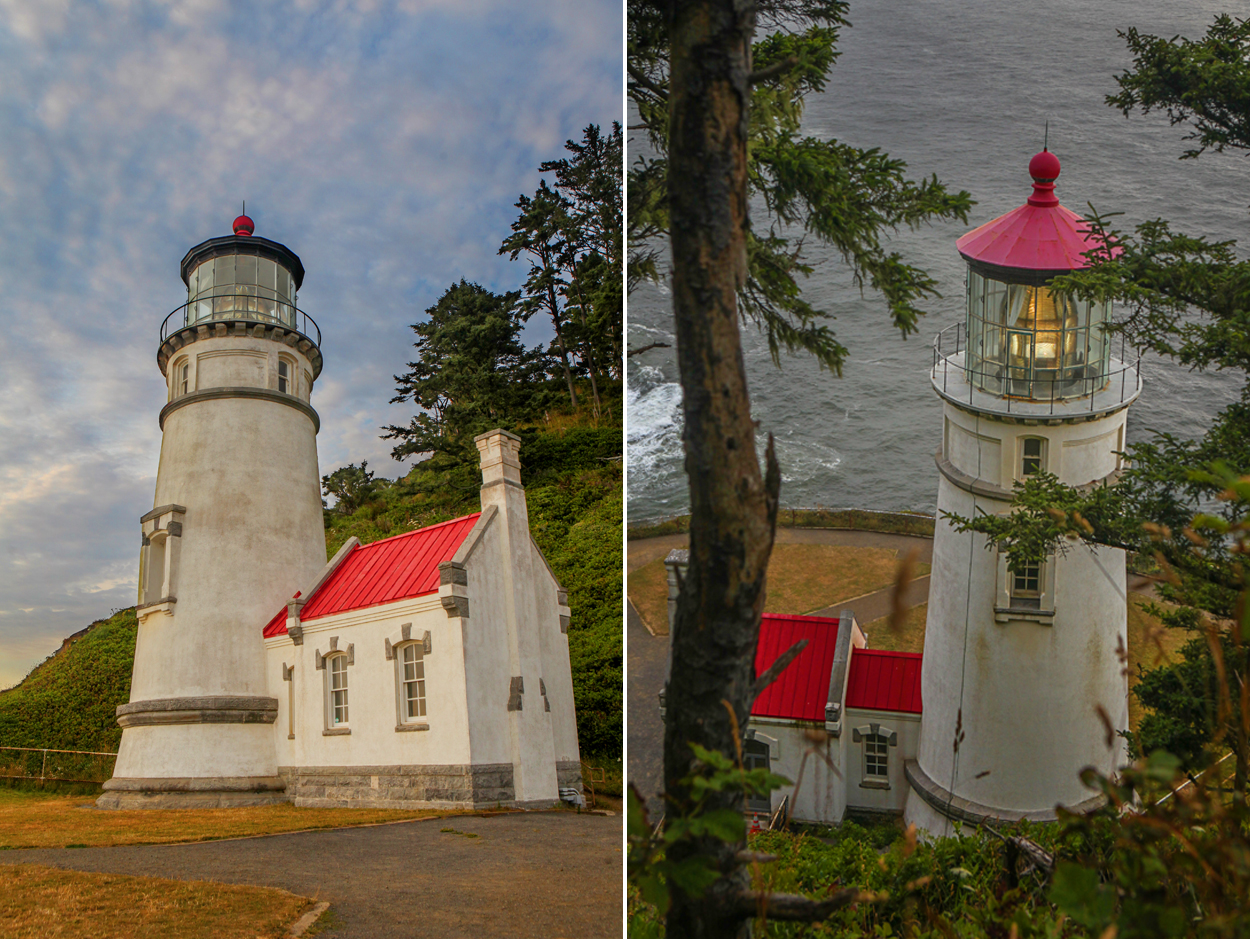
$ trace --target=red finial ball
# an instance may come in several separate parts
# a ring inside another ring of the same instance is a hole
[[[1051,182],[1057,178],[1060,173],[1061,167],[1060,162],[1056,156],[1046,149],[1034,156],[1030,161],[1028,169],[1030,175],[1036,182]]]
[[[241,215],[233,221],[233,231],[236,236],[251,236],[254,231],[254,223],[252,219],[245,215]]]

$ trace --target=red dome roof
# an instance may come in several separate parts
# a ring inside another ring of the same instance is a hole
[[[254,223],[252,219],[245,215],[240,215],[234,221],[232,226],[234,234],[238,236],[251,236],[254,232]]]
[[[1055,196],[1053,182],[1060,172],[1060,162],[1054,154],[1045,150],[1033,157],[1029,165],[1029,171],[1034,180],[1034,192],[1022,206],[965,234],[957,240],[957,249],[965,259],[994,267],[1030,271],[1069,271],[1087,267],[1087,260],[1082,255],[1098,244],[1080,216],[1061,205]]]

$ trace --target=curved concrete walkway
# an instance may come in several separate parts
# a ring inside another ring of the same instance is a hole
[[[631,603],[627,610],[628,652],[627,704],[628,712],[628,777],[644,797],[653,816],[663,811],[661,803],[663,750],[663,725],[659,717],[658,694],[667,679],[669,643],[667,635],[652,636]],[[901,557],[913,549],[919,549],[918,562],[931,563],[933,542],[930,538],[865,531],[779,528],[776,537],[776,544],[820,544],[894,549]],[[890,588],[881,590],[818,610],[813,615],[837,617],[843,609],[851,609],[862,626],[887,614],[891,608]],[[628,542],[627,571],[632,571],[667,555],[670,550],[687,547],[687,535],[670,535]],[[908,608],[927,602],[929,579],[926,575],[912,582],[905,597]]]
[[[327,939],[408,939],[412,937],[546,937],[620,937],[622,928],[622,818],[567,812],[548,812],[436,818],[364,828],[337,829],[195,844],[75,849],[31,849],[0,852],[0,864],[31,863],[77,870],[276,887],[331,903],[327,929],[317,933]]]

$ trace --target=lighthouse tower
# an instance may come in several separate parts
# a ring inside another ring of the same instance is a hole
[[[1055,818],[1056,803],[1074,808],[1092,796],[1077,776],[1086,765],[1110,772],[1123,762],[1123,741],[1115,736],[1109,746],[1100,707],[1117,731],[1128,726],[1127,679],[1118,652],[1126,647],[1125,561],[1122,550],[1076,544],[1024,570],[1009,571],[1006,555],[988,548],[985,536],[954,531],[943,512],[970,518],[1009,512],[1013,485],[1042,470],[1073,486],[1094,486],[1114,480],[1121,467],[1126,411],[1142,388],[1137,364],[1115,356],[1102,326],[1110,320],[1110,303],[1081,301],[1048,288],[1053,277],[1084,267],[1094,242],[1077,215],[1060,205],[1053,191],[1061,166],[1054,154],[1043,151],[1028,164],[1034,191],[1023,206],[960,237],[956,246],[968,264],[966,323],[945,330],[936,340],[932,383],[944,406],[937,517],[921,682],[924,708],[916,760],[907,761],[906,819],[933,835],[950,834],[954,820],[966,825]]]
[[[209,239],[190,250],[180,264],[189,299],[165,319],[156,360],[167,382],[168,401],[159,414],[163,435],[153,510],[143,515],[137,615],[139,624],[130,702],[117,708],[123,732],[115,769],[98,804],[110,808],[250,805],[287,799],[277,770],[273,727],[279,702],[268,693],[262,627],[296,590],[313,582],[326,561],[316,442],[319,420],[308,399],[322,365],[320,330],[295,304],[305,272],[299,258],[284,245],[254,235],[252,220],[240,215],[230,236]]]

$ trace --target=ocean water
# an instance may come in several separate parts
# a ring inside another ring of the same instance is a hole
[[[1198,38],[1227,4],[1212,2],[1166,3],[1159,0],[1070,0],[1034,5],[943,0],[894,0],[853,6],[827,91],[808,100],[804,132],[868,148],[875,146],[906,162],[913,179],[936,174],[953,190],[967,189],[977,201],[968,223],[945,223],[897,233],[890,245],[936,278],[944,297],[928,303],[918,332],[905,340],[891,327],[884,302],[867,289],[861,296],[840,258],[814,244],[807,253],[816,270],[803,286],[807,299],[836,315],[832,327],[850,354],[841,378],[834,377],[805,355],[783,356],[780,369],[772,364],[765,342],[751,326],[743,330],[744,350],[760,447],[772,432],[783,472],[782,505],[934,510],[938,483],[932,456],[940,443],[942,407],[928,380],[934,334],[963,319],[964,263],[954,248],[957,236],[1020,205],[1031,192],[1027,162],[1042,146],[1047,121],[1050,148],[1063,162],[1055,192],[1074,211],[1122,212],[1116,227],[1127,228],[1157,216],[1171,220],[1174,230],[1238,242],[1241,257],[1250,251],[1250,160],[1234,151],[1181,161],[1183,128],[1169,126],[1165,115],[1125,117],[1103,103],[1131,59],[1116,29]],[[628,508],[630,523],[685,512],[689,503],[681,450],[681,395],[673,349],[653,350],[628,360]],[[1149,355],[1143,362],[1144,393],[1129,412],[1128,440],[1142,440],[1155,430],[1196,436],[1241,387],[1235,374],[1194,373],[1170,361]],[[669,293],[664,287],[646,285],[630,294],[628,346],[674,341]]]

